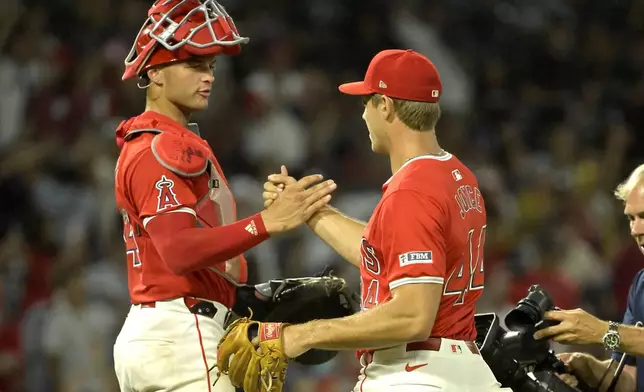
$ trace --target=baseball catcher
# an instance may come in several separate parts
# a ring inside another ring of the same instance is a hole
[[[238,288],[237,306],[233,310],[238,318],[230,322],[225,333],[218,346],[217,363],[218,374],[227,374],[234,386],[243,388],[246,392],[278,392],[282,390],[288,364],[291,359],[306,365],[324,364],[336,355],[338,351],[312,350],[290,359],[282,346],[282,328],[288,324],[305,322],[315,319],[328,319],[347,316],[357,312],[359,301],[357,295],[349,290],[345,280],[332,275],[332,271],[328,269],[313,277],[295,278],[271,281],[254,286],[243,286]]]

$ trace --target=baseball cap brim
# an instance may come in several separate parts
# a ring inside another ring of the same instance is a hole
[[[364,81],[360,81],[356,82],[352,82],[343,84],[341,84],[338,88],[342,93],[350,95],[369,95],[373,93],[365,84]]]

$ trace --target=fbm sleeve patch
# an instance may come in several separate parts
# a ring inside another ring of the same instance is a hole
[[[429,264],[433,263],[432,256],[432,251],[415,251],[413,252],[407,252],[399,255],[399,260],[401,268],[402,267],[413,264]]]

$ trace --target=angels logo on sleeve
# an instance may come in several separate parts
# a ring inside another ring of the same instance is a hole
[[[159,192],[157,197],[158,201],[157,212],[165,210],[171,207],[179,206],[179,203],[173,189],[174,187],[174,182],[163,175],[160,180],[156,182],[155,187]]]

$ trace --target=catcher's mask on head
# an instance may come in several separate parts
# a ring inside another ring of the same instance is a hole
[[[240,36],[231,17],[220,4],[213,0],[157,0],[149,10],[147,19],[143,24],[128,55],[125,60],[125,71],[121,79],[126,80],[138,76],[143,76],[145,71],[154,66],[185,60],[193,56],[210,56],[222,54],[235,55],[241,51],[241,43],[249,43],[249,38]]]

